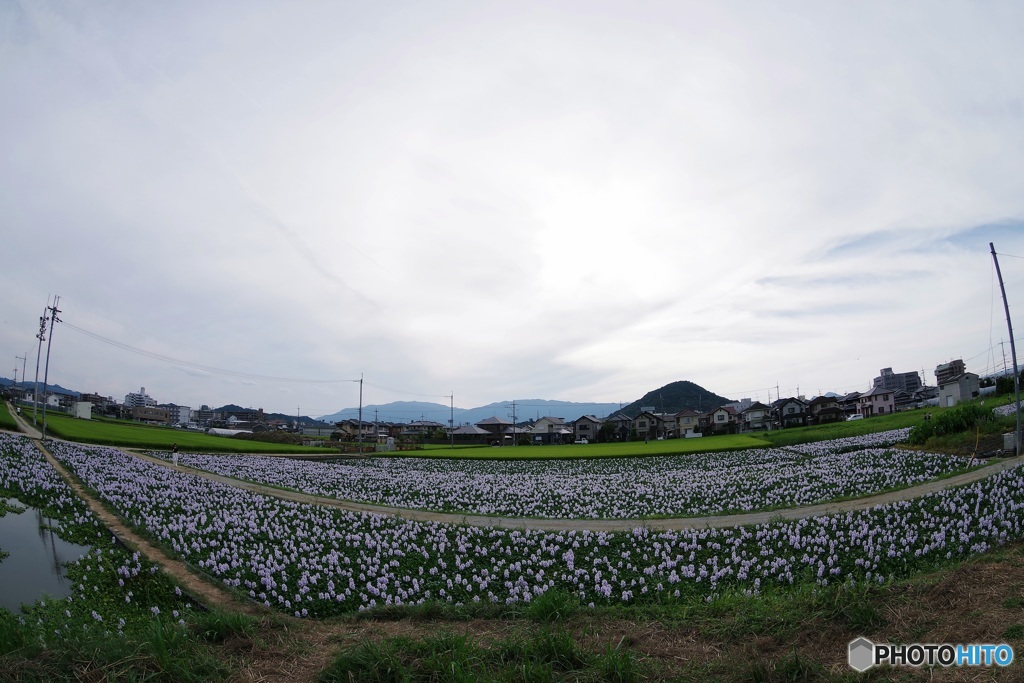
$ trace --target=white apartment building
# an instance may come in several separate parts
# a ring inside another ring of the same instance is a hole
[[[145,391],[145,387],[141,387],[139,393],[130,393],[125,396],[124,402],[124,406],[128,408],[145,407],[156,407],[157,403],[156,400],[147,395]]]

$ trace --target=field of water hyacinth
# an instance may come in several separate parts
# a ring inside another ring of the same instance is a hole
[[[301,617],[317,617],[386,605],[416,604],[431,601],[455,603],[525,603],[554,588],[576,597],[584,604],[667,603],[696,596],[710,600],[723,590],[759,591],[774,585],[881,582],[954,558],[965,557],[1021,537],[1024,526],[1024,470],[1013,468],[968,486],[863,511],[748,527],[655,532],[639,527],[626,534],[581,531],[549,532],[427,523],[278,500],[143,461],[113,449],[54,442],[54,453],[130,523],[147,531],[191,563],[264,604]]]
[[[195,614],[190,598],[149,560],[119,544],[42,456],[29,439],[0,432],[0,497],[40,509],[51,519],[60,538],[91,547],[87,555],[67,566],[65,573],[72,589],[68,597],[49,599],[31,595],[20,616],[0,608],[0,657],[15,656],[16,664],[5,658],[0,667],[18,666],[22,676],[47,678],[49,674],[34,672],[32,661],[48,650],[72,657],[97,657],[98,642],[119,643],[134,656],[134,665],[143,671],[148,667],[173,671],[180,652],[191,652],[184,642],[187,626]],[[171,648],[149,661],[138,652],[140,637],[148,642],[162,644]],[[126,656],[121,649],[111,656],[116,660]],[[217,669],[214,663],[201,670],[211,673]]]
[[[388,506],[472,514],[563,519],[625,519],[691,516],[795,507],[904,487],[960,471],[967,461],[944,455],[888,448],[906,438],[907,429],[900,430],[801,445],[782,449],[756,449],[734,452],[636,458],[496,461],[407,458],[378,458],[340,463],[314,463],[270,457],[180,454],[179,463],[230,477],[297,490],[314,495]]]

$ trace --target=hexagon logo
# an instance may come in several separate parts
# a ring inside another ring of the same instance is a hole
[[[869,640],[863,637],[860,637],[849,643],[848,650],[848,660],[850,667],[859,672],[863,672],[873,666],[874,644]]]

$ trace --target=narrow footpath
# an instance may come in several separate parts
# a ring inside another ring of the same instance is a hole
[[[374,505],[285,490],[179,465],[176,469],[235,487],[286,500],[414,520],[463,525],[550,531],[586,530],[608,532],[631,531],[639,526],[652,530],[673,530],[715,528],[762,524],[771,521],[800,519],[866,509],[882,504],[914,499],[937,491],[978,481],[1023,463],[1024,457],[1016,457],[989,464],[972,471],[894,491],[854,499],[823,503],[815,505],[741,514],[649,519],[555,519],[491,516],[442,512]],[[133,451],[125,451],[138,458],[169,468],[175,468],[171,462]]]
[[[214,582],[208,575],[180,560],[169,555],[156,545],[127,526],[120,518],[109,511],[102,502],[86,491],[76,478],[52,455],[45,445],[50,439],[42,441],[40,431],[11,410],[12,415],[19,424],[24,435],[34,440],[37,448],[78,497],[85,502],[94,516],[124,545],[140,552],[150,560],[158,564],[179,583],[181,589],[202,605],[208,607],[214,606],[224,609],[258,615],[272,614],[272,611],[255,602],[245,599],[235,592]]]
[[[864,497],[807,506],[739,514],[649,519],[554,519],[493,516],[443,512],[375,505],[292,491],[229,477],[182,465],[174,466],[171,462],[129,449],[119,449],[133,456],[164,467],[173,468],[228,485],[279,499],[419,521],[476,526],[548,531],[588,530],[598,532],[620,532],[642,527],[652,530],[673,530],[717,528],[759,524],[780,520],[794,520],[867,509],[878,505],[915,499],[944,489],[978,481],[1023,463],[1024,456],[1000,460],[965,473],[923,483],[902,489]],[[41,434],[19,416],[15,416],[23,431],[32,438],[40,440]],[[47,453],[49,460],[65,475],[63,468]]]

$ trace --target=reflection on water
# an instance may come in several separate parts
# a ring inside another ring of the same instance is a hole
[[[31,604],[45,595],[55,598],[63,598],[72,592],[65,576],[64,562],[77,560],[88,552],[90,548],[62,540],[49,528],[58,524],[44,516],[41,511],[28,506],[25,511],[19,514],[11,512],[0,518],[0,549],[10,554],[0,561],[0,606],[16,612],[23,603]]]

